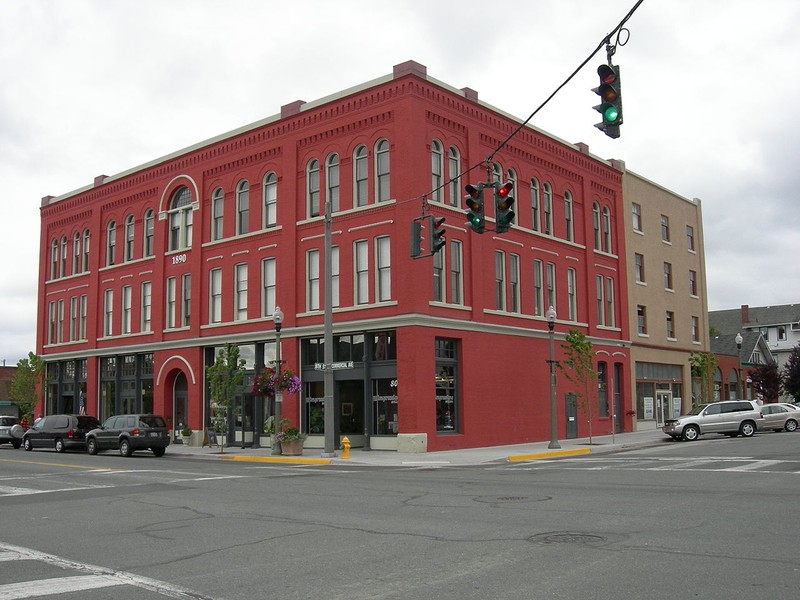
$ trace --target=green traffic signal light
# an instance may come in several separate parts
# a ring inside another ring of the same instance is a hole
[[[469,184],[464,187],[468,194],[465,197],[465,204],[468,209],[466,213],[467,223],[474,232],[481,234],[485,232],[485,211],[483,199],[483,192],[485,184],[481,182],[474,186]]]
[[[597,71],[600,81],[600,85],[591,91],[600,96],[601,103],[593,108],[601,114],[602,122],[594,125],[610,137],[618,138],[620,134],[619,127],[623,122],[620,69],[616,66],[603,64],[598,67]]]

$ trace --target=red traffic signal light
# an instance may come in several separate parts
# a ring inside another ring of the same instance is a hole
[[[445,219],[444,217],[435,217],[431,215],[427,217],[430,231],[429,239],[429,253],[432,255],[438,252],[445,245],[446,241],[444,237],[445,233],[443,226]]]
[[[501,186],[499,182],[495,182],[494,185],[496,233],[505,233],[513,222],[515,214],[512,209],[514,203],[514,199],[511,195],[513,188],[513,182],[508,182]]]

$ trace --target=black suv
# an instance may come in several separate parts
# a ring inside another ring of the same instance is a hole
[[[85,437],[86,433],[100,425],[99,420],[93,416],[81,415],[58,414],[56,415],[49,415],[37,420],[35,424],[25,432],[22,438],[22,444],[25,450],[29,451],[35,448],[52,448],[59,452],[63,452],[67,449],[86,449]]]
[[[103,450],[116,449],[123,456],[129,457],[136,450],[151,450],[155,456],[159,457],[163,456],[170,442],[167,425],[163,417],[159,415],[147,414],[135,414],[133,415],[117,415],[108,418],[101,427],[94,429],[86,434],[86,447],[88,452],[93,455]]]

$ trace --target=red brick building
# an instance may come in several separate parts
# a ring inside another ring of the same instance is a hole
[[[432,450],[527,442],[549,438],[548,305],[556,307],[556,360],[564,356],[560,346],[568,329],[577,328],[592,340],[600,380],[591,432],[610,433],[613,415],[631,409],[630,368],[621,172],[605,161],[527,125],[502,146],[520,122],[480,102],[475,91],[454,89],[427,76],[425,66],[410,62],[395,66],[393,74],[314,102],[286,104],[280,114],[113,176],[99,176],[88,187],[42,201],[40,287],[37,352],[47,361],[45,404],[37,412],[78,412],[81,405],[102,419],[116,413],[151,410],[166,415],[176,429],[185,424],[197,430],[208,426],[210,405],[203,372],[225,341],[239,344],[249,374],[231,421],[231,439],[250,441],[263,431],[263,418],[273,410],[262,397],[249,394],[254,373],[275,357],[274,306],[284,310],[281,357],[303,380],[300,394],[284,396],[283,413],[311,435],[306,445],[322,447],[322,374],[314,365],[323,361],[324,285],[331,281],[335,361],[354,365],[334,372],[336,433],[347,434],[355,446],[396,449],[399,435],[411,434]],[[507,233],[494,233],[492,194],[486,193],[487,232],[478,235],[464,224],[464,184],[495,180],[514,182],[516,222]],[[445,217],[446,245],[436,256],[413,261],[409,255],[411,222],[422,213]],[[561,375],[557,383],[559,437],[587,435],[588,423],[565,402],[570,385]],[[324,210],[327,199],[332,203],[332,273],[324,273]]]

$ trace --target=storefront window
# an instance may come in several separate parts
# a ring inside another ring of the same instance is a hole
[[[373,422],[372,435],[396,435],[398,430],[397,413],[397,404],[398,400],[397,391],[397,379],[372,379]]]
[[[435,342],[436,362],[436,373],[435,377],[436,393],[435,397],[436,405],[436,428],[438,432],[448,433],[459,431],[459,410],[457,390],[458,341],[453,339],[437,338]]]
[[[324,434],[324,384],[321,380],[317,382],[307,382],[304,384],[305,396],[305,419],[304,417],[305,432],[309,434],[319,435]]]

